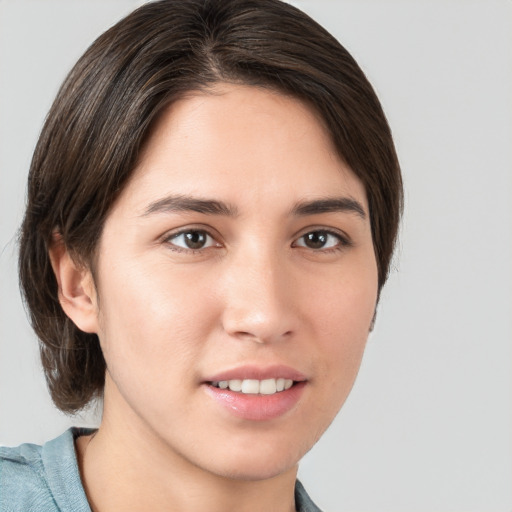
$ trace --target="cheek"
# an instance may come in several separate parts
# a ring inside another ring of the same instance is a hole
[[[309,308],[313,318],[317,318],[317,327],[321,333],[320,339],[328,342],[339,342],[340,346],[358,345],[367,338],[375,311],[377,296],[377,271],[374,259],[368,259],[367,263],[363,261],[358,265],[348,266],[346,271],[334,272],[329,276],[324,278],[322,287],[311,287]]]
[[[326,402],[331,401],[332,408],[339,409],[346,398],[353,384],[360,366],[375,310],[377,294],[377,273],[371,260],[368,265],[364,265],[359,269],[355,266],[349,276],[342,279],[330,279],[330,285],[323,288],[322,292],[312,296],[310,306],[311,318],[314,318],[317,336],[315,345],[319,355],[318,360],[320,364],[319,374],[330,376],[326,381]]]
[[[152,265],[148,262],[129,266],[118,260],[118,265],[114,268],[105,269],[100,291],[100,338],[106,361],[110,372],[135,374],[152,373],[152,381],[159,381],[166,378],[171,374],[177,376],[187,369],[187,362],[191,362],[200,349],[202,340],[212,321],[212,307],[207,295],[201,293],[197,284],[187,272],[171,272],[165,264]],[[198,300],[200,293],[203,299]]]
[[[105,273],[100,292],[100,322],[102,329],[100,340],[109,375],[114,386],[110,386],[107,398],[109,410],[114,411],[119,407],[129,415],[148,418],[152,424],[166,424],[174,418],[170,411],[179,411],[185,415],[190,413],[188,403],[185,399],[191,392],[196,381],[196,362],[200,357],[211,321],[211,306],[205,296],[199,302],[197,286],[186,272],[173,273],[163,264],[151,265],[149,260],[136,266],[125,266],[121,264]]]

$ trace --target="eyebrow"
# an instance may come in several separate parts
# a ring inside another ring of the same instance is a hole
[[[364,220],[368,217],[367,216],[364,208],[360,202],[350,197],[335,197],[333,198],[323,198],[310,201],[302,202],[297,203],[292,209],[292,214],[299,216],[313,215],[316,214],[336,212],[343,212],[354,213]]]
[[[186,195],[171,195],[153,202],[147,207],[142,216],[147,216],[156,213],[166,213],[191,211],[208,215],[220,215],[234,217],[238,215],[238,209],[233,205],[217,200],[202,198],[198,198]],[[338,197],[334,198],[324,198],[297,203],[291,210],[291,214],[295,216],[303,216],[335,212],[343,212],[354,213],[363,219],[366,219],[366,213],[361,203],[354,199],[349,197]]]
[[[156,213],[161,213],[182,212],[191,211],[203,214],[212,215],[220,215],[233,217],[239,214],[236,207],[220,201],[200,198],[184,195],[171,195],[153,202],[147,207],[142,216],[147,216]]]

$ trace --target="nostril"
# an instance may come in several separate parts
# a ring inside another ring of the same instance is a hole
[[[293,333],[290,329],[282,334],[267,333],[261,332],[257,332],[253,333],[248,331],[236,331],[231,333],[231,337],[232,336],[241,340],[245,340],[252,341],[256,343],[263,344],[270,342],[278,341],[281,339],[285,339],[291,337]]]
[[[295,330],[298,319],[288,301],[282,301],[278,303],[267,301],[259,302],[241,298],[236,304],[234,300],[224,309],[222,316],[222,328],[233,339],[252,341],[258,343],[264,343],[281,341],[290,337]]]
[[[238,331],[234,333],[233,333],[235,337],[237,337],[241,339],[244,339],[258,343],[264,343],[265,339],[257,335],[247,331]]]

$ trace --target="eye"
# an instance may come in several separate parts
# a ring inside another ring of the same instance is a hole
[[[179,232],[174,234],[167,238],[167,242],[179,249],[188,250],[198,250],[220,245],[206,231],[189,229],[189,230]]]
[[[347,245],[348,243],[342,236],[325,230],[315,230],[302,235],[294,244],[294,246],[303,247],[315,250],[320,250],[331,249]]]

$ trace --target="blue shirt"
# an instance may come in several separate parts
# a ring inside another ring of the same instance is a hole
[[[81,481],[77,461],[74,442],[78,436],[93,432],[87,429],[71,428],[55,439],[46,443],[42,446],[31,444],[23,444],[15,448],[0,447],[0,511],[5,512],[91,512]],[[297,512],[321,512],[311,500],[298,480],[295,489],[295,500]]]

